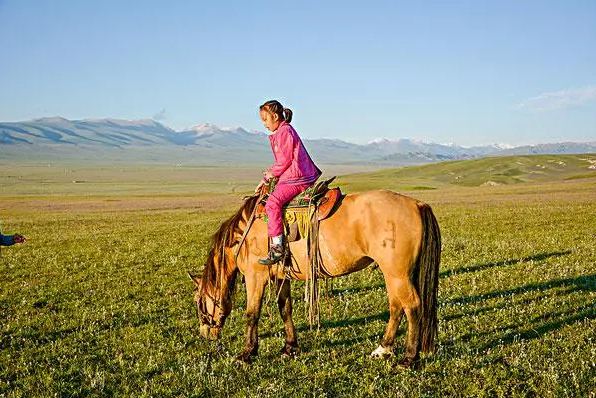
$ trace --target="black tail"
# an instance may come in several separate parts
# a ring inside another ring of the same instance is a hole
[[[431,207],[427,204],[419,202],[418,205],[421,216],[423,229],[423,233],[420,251],[417,261],[418,281],[418,291],[421,301],[420,333],[419,340],[420,348],[423,353],[428,353],[434,351],[435,342],[438,332],[437,305],[438,285],[441,250],[441,238],[439,226]]]

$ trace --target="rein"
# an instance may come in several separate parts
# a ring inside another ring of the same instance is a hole
[[[258,198],[253,209],[251,216],[250,216],[244,231],[237,248],[235,249],[234,256],[234,262],[237,263],[237,259],[240,250],[256,217],[256,213],[258,205],[258,204],[263,196],[262,189],[258,196]]]

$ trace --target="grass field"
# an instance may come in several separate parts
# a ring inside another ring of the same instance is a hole
[[[259,175],[258,169],[151,166],[3,165],[0,180],[0,215],[3,233],[24,233],[29,240],[23,245],[3,248],[0,263],[0,397],[130,396],[139,397],[373,397],[596,397],[596,171],[587,168],[594,156],[522,157],[444,163],[423,167],[380,171],[340,177],[338,182],[346,192],[386,187],[430,203],[442,228],[443,246],[439,293],[439,345],[435,354],[423,358],[420,370],[404,371],[396,367],[397,360],[377,361],[367,357],[378,346],[389,315],[381,271],[372,268],[334,280],[330,296],[323,299],[321,329],[309,331],[302,301],[303,284],[293,283],[295,319],[302,351],[295,361],[277,355],[283,344],[283,326],[270,296],[260,321],[260,356],[250,366],[239,366],[233,359],[243,348],[245,294],[241,285],[220,342],[214,343],[201,340],[187,270],[199,271],[209,249],[210,237],[221,222],[237,209]],[[404,323],[398,333],[397,357],[403,354]]]

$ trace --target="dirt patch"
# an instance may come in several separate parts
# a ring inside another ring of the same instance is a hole
[[[22,211],[63,212],[114,212],[137,211],[152,211],[187,210],[191,212],[206,212],[219,210],[235,206],[241,206],[242,198],[237,195],[202,195],[197,196],[136,197],[132,196],[120,197],[105,197],[71,198],[67,197],[53,198],[21,198],[17,206]],[[15,207],[9,199],[0,205],[0,210],[5,207],[10,208]]]
[[[496,186],[503,185],[499,183],[494,181],[489,180],[480,185],[483,186]]]

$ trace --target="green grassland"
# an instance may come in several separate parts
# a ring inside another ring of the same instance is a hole
[[[443,245],[439,293],[439,341],[436,353],[423,357],[420,369],[405,371],[396,367],[397,359],[371,360],[368,354],[378,346],[389,315],[381,271],[371,268],[333,281],[328,297],[323,298],[321,328],[310,331],[305,314],[302,283],[293,283],[294,315],[302,352],[294,361],[277,355],[283,344],[283,328],[270,291],[260,322],[260,356],[249,366],[238,365],[233,358],[243,347],[245,293],[241,284],[221,340],[216,343],[201,340],[187,270],[199,271],[209,248],[210,238],[222,221],[238,208],[259,177],[259,170],[228,167],[118,166],[4,164],[0,182],[0,215],[3,233],[21,232],[28,237],[27,244],[3,248],[0,263],[0,397],[132,396],[137,397],[371,397],[596,397],[596,170],[588,169],[596,155],[538,156],[481,159],[339,176],[337,182],[345,192],[385,187],[430,203],[442,229]],[[398,333],[397,357],[403,354],[404,323]]]
[[[356,174],[347,177],[344,182],[360,189],[364,187],[373,189],[381,184],[391,183],[390,187],[398,187],[410,189],[434,189],[447,186],[492,186],[523,183],[556,181],[580,178],[593,177],[596,166],[596,154],[590,155],[546,155],[526,156],[494,157],[484,158],[472,161],[453,161],[406,168],[386,170]]]

